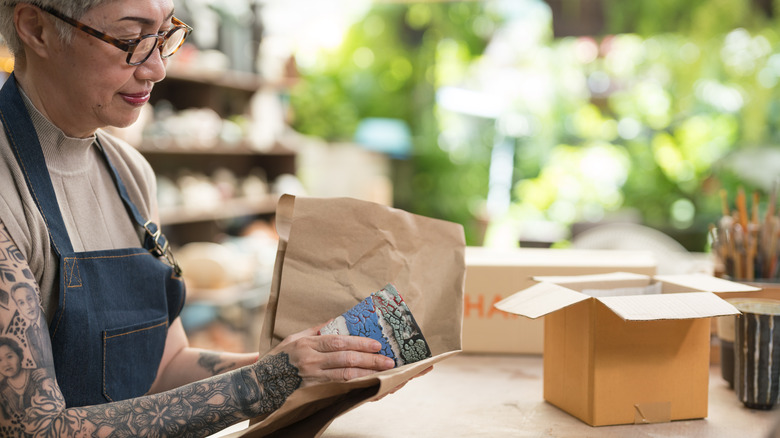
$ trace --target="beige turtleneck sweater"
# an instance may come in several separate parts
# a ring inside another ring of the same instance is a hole
[[[139,232],[125,209],[104,159],[96,144],[94,137],[84,139],[68,137],[41,114],[23,93],[24,99],[40,141],[63,219],[75,252],[133,247],[140,246]],[[0,220],[9,231],[10,237],[28,263],[40,289],[41,304],[50,322],[57,307],[59,294],[57,281],[58,259],[52,250],[46,226],[28,188],[4,131],[0,131]],[[97,136],[124,183],[131,199],[145,218],[152,218],[157,222],[156,186],[154,174],[150,166],[137,150],[103,131],[98,131]],[[0,245],[7,246],[3,241],[0,234]]]

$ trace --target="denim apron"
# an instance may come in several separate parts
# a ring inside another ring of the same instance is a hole
[[[183,305],[185,293],[179,270],[159,229],[154,223],[144,220],[128,196],[126,190],[115,169],[103,151],[118,191],[131,218],[145,230],[143,247],[81,252],[74,251],[64,223],[37,135],[12,73],[0,91],[0,118],[16,158],[23,171],[29,189],[47,226],[52,247],[59,259],[59,296],[58,307],[49,328],[57,380],[68,407],[86,406],[137,397],[146,393],[155,379],[163,352],[169,324],[177,317]]]

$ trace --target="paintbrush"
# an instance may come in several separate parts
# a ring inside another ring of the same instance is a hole
[[[751,221],[745,234],[746,240],[746,265],[745,269],[746,279],[751,281],[755,279],[755,273],[758,268],[760,273],[760,263],[758,251],[759,229],[759,207],[760,197],[758,192],[754,190],[752,198],[752,210]]]
[[[742,228],[745,233],[748,229],[748,217],[745,192],[741,186],[738,191],[736,202],[737,209],[738,215],[738,221]]]

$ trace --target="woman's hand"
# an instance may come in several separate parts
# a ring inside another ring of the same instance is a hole
[[[355,336],[333,335],[318,335],[319,326],[289,336],[269,352],[269,356],[285,352],[289,358],[290,364],[296,367],[299,375],[302,379],[301,387],[332,381],[345,381],[393,368],[395,364],[393,360],[378,353],[382,347],[378,341],[368,338]]]

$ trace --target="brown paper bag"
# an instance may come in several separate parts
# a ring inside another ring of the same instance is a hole
[[[394,284],[406,301],[430,347],[433,357],[359,379],[307,387],[292,394],[281,408],[263,418],[255,419],[247,430],[231,435],[247,437],[275,436],[319,437],[336,417],[371,399],[385,395],[434,364],[460,351],[465,264],[464,259],[465,244],[462,226],[456,224],[415,215],[378,204],[346,198],[297,198],[285,194],[278,203],[276,224],[280,239],[271,291],[261,336],[260,353],[267,352],[287,336],[325,322],[339,315],[389,283]]]

